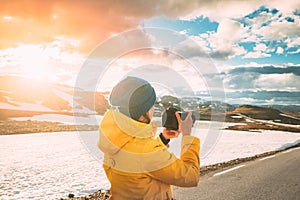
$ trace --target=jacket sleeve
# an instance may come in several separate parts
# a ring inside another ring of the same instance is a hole
[[[181,154],[180,159],[176,158],[172,163],[160,169],[148,173],[150,176],[167,184],[174,185],[182,187],[190,187],[197,186],[200,176],[200,160],[199,156],[200,148],[200,141],[198,138],[191,136],[183,136],[181,146]]]

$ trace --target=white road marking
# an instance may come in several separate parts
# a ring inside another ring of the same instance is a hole
[[[260,160],[264,160],[269,159],[275,157],[275,155],[270,155],[272,156],[265,157],[260,159]]]
[[[300,148],[300,147],[295,147],[297,148],[292,148],[288,150],[282,152],[282,153],[286,153],[290,152],[294,150],[299,150]]]
[[[212,176],[216,176],[221,175],[226,173],[240,168],[246,166],[244,165],[239,165],[239,166],[226,170],[215,174]]]
[[[295,149],[291,149],[287,150],[282,152],[283,153],[288,153],[294,150]]]

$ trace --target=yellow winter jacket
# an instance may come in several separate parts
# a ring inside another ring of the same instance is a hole
[[[154,140],[155,132],[155,126],[152,124],[147,124],[136,121],[119,112],[110,109],[105,115],[100,125],[100,134],[98,143],[98,147],[104,152],[104,160],[103,164],[107,177],[111,184],[111,199],[117,200],[142,199],[155,199],[164,200],[173,198],[172,193],[171,185],[186,187],[190,187],[197,186],[200,175],[200,163],[199,159],[200,143],[200,139],[190,136],[183,136],[182,139],[180,160],[176,156],[168,151],[166,146],[160,141],[159,137]]]

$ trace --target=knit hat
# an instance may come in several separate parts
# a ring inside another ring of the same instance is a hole
[[[129,76],[119,82],[112,90],[110,97],[110,102],[111,106],[117,107],[119,111],[128,116],[134,119],[139,119],[137,118],[143,115],[150,110],[155,103],[156,99],[156,94],[153,88],[150,83],[142,79],[135,77]]]

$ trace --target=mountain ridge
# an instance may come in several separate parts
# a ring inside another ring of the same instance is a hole
[[[76,94],[79,95],[75,98],[73,97],[74,89],[70,86],[45,82],[44,81],[32,80],[25,78],[21,77],[9,76],[0,76],[0,109],[5,110],[16,110],[36,112],[49,113],[66,113],[75,111],[79,113],[102,114],[105,112],[104,106],[105,107],[109,106],[104,96],[106,93],[95,92],[90,92],[77,90]],[[88,94],[90,95],[92,93],[94,99],[90,99],[84,98]],[[94,105],[93,102],[97,102]]]
[[[7,119],[13,117],[21,117],[23,116],[30,117],[34,115],[46,114],[81,115],[98,114],[103,115],[109,107],[107,99],[109,92],[93,92],[76,89],[76,97],[74,97],[74,87],[61,84],[48,83],[43,81],[33,80],[21,77],[9,76],[0,76],[0,119]],[[232,122],[245,122],[245,119],[238,117],[239,113],[256,119],[271,120],[275,122],[279,122],[291,124],[299,124],[300,113],[276,109],[274,105],[267,106],[247,105],[232,105],[227,103],[215,101],[205,101],[199,97],[184,97],[180,99],[170,96],[163,96],[155,106],[158,117],[162,111],[169,103],[183,106],[183,109],[192,110],[199,113],[199,119],[204,120],[211,120],[213,115],[226,115],[225,121]],[[284,105],[279,105],[279,108],[284,108]]]

